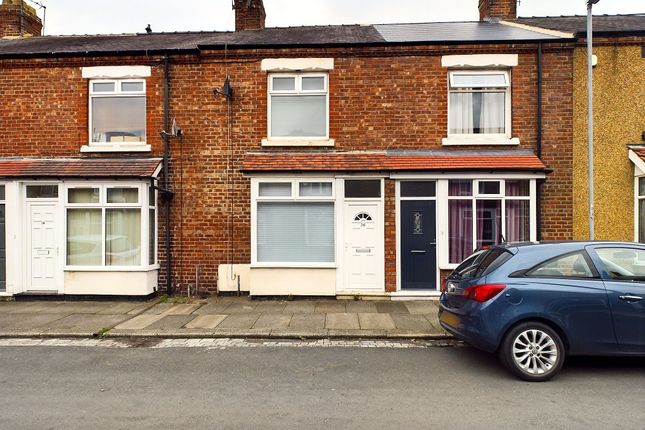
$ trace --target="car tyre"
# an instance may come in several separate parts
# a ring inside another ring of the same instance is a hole
[[[550,327],[543,323],[535,321],[522,323],[512,328],[505,336],[499,351],[500,358],[504,365],[516,376],[526,381],[537,382],[547,381],[557,374],[564,362],[565,354],[564,345],[559,335]]]

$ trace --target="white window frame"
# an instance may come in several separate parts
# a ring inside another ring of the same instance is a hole
[[[155,208],[155,220],[158,212],[156,202],[149,202],[148,189],[150,180],[141,182],[127,181],[111,181],[99,182],[87,181],[81,182],[77,181],[64,183],[63,200],[64,211],[63,223],[64,245],[64,271],[86,271],[127,272],[146,271],[158,269],[158,263],[149,264],[148,260],[149,244],[148,238],[149,226],[149,209]],[[140,239],[141,259],[138,265],[126,266],[106,266],[105,245],[105,235],[106,209],[128,209],[139,209],[141,214],[141,235]],[[67,213],[68,209],[101,209],[101,265],[67,265]],[[111,188],[133,188],[138,190],[138,203],[107,203],[107,191]],[[99,203],[68,203],[69,197],[69,190],[77,188],[99,188]],[[155,238],[155,257],[157,254],[158,242]],[[154,234],[158,235],[158,225],[156,225]]]
[[[475,250],[477,247],[477,226],[476,207],[477,201],[486,200],[501,202],[501,229],[506,240],[506,201],[529,201],[529,241],[536,241],[536,184],[535,179],[521,178],[481,178],[477,179],[463,178],[454,178],[454,180],[462,180],[471,181],[472,185],[472,192],[470,196],[449,196],[449,181],[445,181],[446,212],[445,237],[445,247],[444,245],[440,266],[447,269],[456,268],[460,263],[452,263],[449,261],[450,243],[450,233],[446,215],[449,213],[449,202],[453,200],[471,200],[472,226],[472,244]],[[512,181],[517,180],[522,180],[529,181],[529,196],[506,196],[506,180]],[[479,192],[479,182],[500,182],[500,194],[483,194]]]
[[[639,214],[640,206],[640,201],[645,200],[645,195],[640,196],[640,190],[639,183],[640,179],[645,179],[645,176],[635,176],[634,179],[634,242],[639,243],[643,243],[640,240],[641,227],[640,224],[640,212]]]
[[[337,242],[337,232],[338,228],[337,223],[338,205],[336,201],[336,180],[332,177],[301,177],[297,178],[275,177],[256,177],[251,179],[251,267],[264,268],[336,268],[338,259]],[[334,230],[333,234],[334,240],[334,262],[259,262],[257,258],[257,225],[258,203],[264,203],[266,202],[281,202],[332,203],[334,206]],[[303,182],[322,182],[331,183],[332,189],[330,196],[311,196],[299,197],[299,184]],[[292,192],[290,196],[259,196],[259,183],[290,183]]]
[[[291,72],[287,73],[268,73],[267,98],[267,131],[268,137],[262,141],[262,146],[334,146],[334,141],[329,138],[330,118],[329,102],[330,98],[329,91],[329,74],[324,72],[310,72],[304,73]],[[272,134],[272,96],[279,96],[300,95],[314,95],[325,96],[326,100],[325,106],[326,112],[326,127],[324,136],[300,136],[284,137],[280,136],[274,137]],[[322,77],[324,81],[324,90],[302,90],[302,77]],[[283,78],[295,78],[295,85],[294,90],[273,90],[273,78]]]
[[[519,145],[519,139],[515,138],[511,138],[512,134],[512,97],[511,70],[495,69],[476,70],[470,69],[455,69],[448,71],[447,88],[447,137],[442,140],[443,146],[480,144],[491,145]],[[487,134],[483,133],[451,133],[452,126],[450,118],[451,108],[450,95],[453,93],[461,93],[463,92],[497,92],[505,94],[504,119],[505,117],[505,129],[504,133]],[[488,87],[475,90],[470,89],[471,87],[452,85],[454,75],[500,75],[504,76],[505,81],[504,85]]]
[[[99,147],[111,148],[116,146],[123,147],[147,147],[147,139],[148,135],[147,124],[147,102],[146,79],[89,79],[88,106],[88,147]],[[141,142],[97,142],[93,141],[93,106],[92,99],[97,98],[116,97],[144,97],[146,100],[146,107],[144,110],[144,127],[145,139]],[[103,91],[95,92],[93,89],[95,83],[114,83],[114,91]],[[142,83],[143,87],[142,91],[122,91],[122,83]]]

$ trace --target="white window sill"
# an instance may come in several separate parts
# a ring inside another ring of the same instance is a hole
[[[83,145],[81,148],[81,153],[94,153],[117,152],[151,152],[151,145],[147,144],[135,144],[129,143],[127,144],[99,144]]]
[[[329,139],[311,140],[303,139],[262,139],[262,143],[261,143],[263,147],[283,147],[287,146],[308,147],[333,147],[335,144],[335,139]]]
[[[471,137],[451,137],[442,139],[442,146],[455,146],[478,145],[493,145],[500,146],[509,145],[516,146],[520,144],[519,138],[491,137],[486,137],[475,136]]]
[[[159,269],[159,265],[154,265],[150,266],[65,266],[64,269],[65,272],[145,272],[154,271]]]
[[[336,269],[337,267],[335,263],[256,263],[251,265],[251,269]]]

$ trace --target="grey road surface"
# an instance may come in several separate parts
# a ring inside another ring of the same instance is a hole
[[[26,347],[0,347],[0,429],[100,429],[177,428],[250,429],[257,428],[408,429],[412,428],[467,429],[569,428],[574,429],[645,429],[645,365],[641,359],[579,359],[570,361],[558,378],[549,383],[533,384],[519,381],[508,375],[492,356],[466,347],[376,348],[351,346],[303,348],[265,346],[254,348],[124,348],[32,346]]]

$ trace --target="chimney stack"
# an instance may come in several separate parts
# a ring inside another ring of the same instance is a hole
[[[496,18],[502,20],[515,20],[517,17],[517,0],[479,0],[480,21],[486,21],[492,18]]]
[[[265,22],[266,14],[262,0],[233,0],[233,8],[235,11],[235,31],[254,30],[261,30],[265,28]]]
[[[42,31],[42,21],[37,15],[36,10],[32,7],[28,5],[22,0],[3,0],[0,6],[0,38],[7,37],[17,37],[40,36]]]

